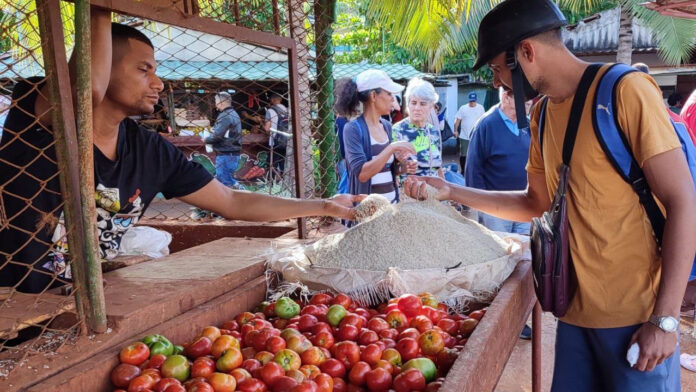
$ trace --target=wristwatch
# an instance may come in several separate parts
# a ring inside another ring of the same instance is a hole
[[[675,318],[671,316],[662,316],[650,315],[649,322],[655,325],[662,330],[667,333],[673,333],[677,331],[679,325],[679,321]]]

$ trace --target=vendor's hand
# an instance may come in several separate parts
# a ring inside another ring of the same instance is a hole
[[[325,199],[323,209],[326,216],[335,217],[348,220],[355,220],[354,203],[359,203],[367,196],[365,195],[338,194],[329,199]]]
[[[646,322],[634,333],[628,347],[637,342],[640,348],[640,353],[637,363],[633,366],[636,370],[643,371],[652,371],[656,366],[660,364],[675,351],[677,342],[677,333],[666,333],[652,323]]]
[[[410,142],[404,141],[397,141],[389,144],[389,148],[390,148],[393,154],[397,156],[405,154],[411,155],[416,155],[416,150]]]
[[[426,185],[430,185],[438,190],[437,199],[441,201],[450,199],[450,195],[451,189],[448,182],[441,178],[430,176],[422,176],[418,177],[414,176],[409,176],[404,183],[404,192],[410,197],[419,200],[424,200],[427,198]]]
[[[408,160],[404,162],[405,170],[407,174],[414,174],[417,172],[418,168],[418,162],[414,160]]]
[[[455,131],[454,130],[453,135],[455,139],[458,138],[458,133],[459,132]]]

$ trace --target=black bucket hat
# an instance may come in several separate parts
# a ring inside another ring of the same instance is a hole
[[[500,54],[512,48],[522,40],[547,31],[567,25],[567,20],[556,5],[551,0],[506,0],[499,4],[486,14],[479,25],[478,36],[478,56],[473,68],[478,69]]]

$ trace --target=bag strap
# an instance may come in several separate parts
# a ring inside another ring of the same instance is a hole
[[[621,130],[616,111],[617,87],[620,80],[629,73],[637,71],[633,68],[624,64],[614,64],[606,71],[600,82],[594,99],[593,122],[595,134],[607,158],[617,172],[632,188],[638,196],[640,202],[643,206],[650,221],[657,243],[661,247],[665,222],[665,218],[653,195],[643,172],[633,154],[625,134]]]
[[[571,159],[577,135],[579,125],[584,107],[587,94],[591,85],[594,80],[597,73],[601,67],[601,64],[591,64],[584,72],[580,80],[573,100],[570,114],[567,125],[563,148],[563,163],[568,166]]]

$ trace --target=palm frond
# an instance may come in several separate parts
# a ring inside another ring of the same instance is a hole
[[[676,65],[689,62],[696,49],[696,20],[685,19],[667,16],[658,13],[648,9],[640,5],[643,1],[639,0],[624,0],[626,6],[631,7],[635,17],[639,19],[652,30],[658,43],[658,51],[664,62],[668,64]]]

